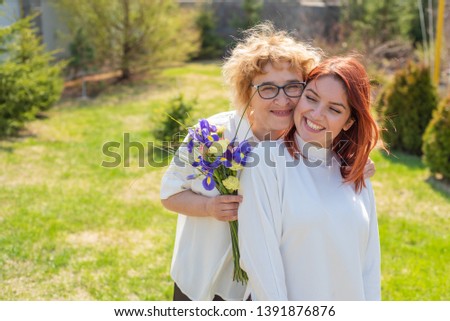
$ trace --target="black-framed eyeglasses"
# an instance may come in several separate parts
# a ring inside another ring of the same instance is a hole
[[[294,83],[289,83],[283,86],[278,86],[273,84],[269,84],[251,85],[252,88],[256,88],[260,97],[263,99],[272,99],[276,97],[279,93],[280,89],[282,89],[287,97],[296,98],[300,97],[303,91],[306,86],[306,82],[292,82]]]

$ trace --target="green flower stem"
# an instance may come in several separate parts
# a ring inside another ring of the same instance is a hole
[[[238,237],[238,221],[230,221],[229,223],[231,235],[233,255],[234,267],[234,271],[233,280],[239,282],[241,282],[243,285],[247,283],[248,279],[247,273],[241,268],[239,263],[240,255]]]
[[[242,283],[243,285],[247,283],[248,279],[247,273],[241,268],[239,263],[240,257],[239,245],[238,236],[238,220],[234,221],[230,221],[229,223],[232,245],[233,260],[234,266],[233,280]],[[221,195],[237,195],[237,191],[230,192],[222,183],[222,180],[231,175],[224,172],[214,171],[213,176],[217,188]]]
[[[239,121],[238,124],[233,140],[235,140],[239,131],[239,130],[243,117],[245,117],[245,114],[250,105],[252,99],[256,93],[258,91],[255,91],[250,98],[247,104],[244,109]]]

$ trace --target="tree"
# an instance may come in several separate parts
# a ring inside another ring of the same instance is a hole
[[[191,15],[181,11],[177,3],[172,0],[98,0],[94,1],[88,0],[60,0],[53,3],[62,12],[64,21],[68,24],[69,29],[74,33],[82,27],[95,52],[97,64],[121,70],[123,79],[129,79],[134,72],[155,70],[159,67],[170,62],[182,61],[188,58],[191,53],[196,51],[198,46],[198,34],[195,29]]]
[[[243,27],[243,29],[247,29],[252,27],[258,23],[259,23],[261,19],[261,15],[263,8],[264,2],[260,0],[244,0],[243,7],[245,15],[245,19]]]
[[[261,16],[264,5],[264,0],[244,0],[242,5],[243,13],[242,17],[235,16],[232,18],[231,25],[237,29],[245,30],[252,27],[257,24],[261,21]]]
[[[224,53],[225,49],[225,40],[220,37],[217,32],[216,27],[216,22],[215,18],[214,13],[210,7],[203,6],[200,11],[196,20],[196,25],[200,33],[200,49],[198,53],[195,58],[201,59],[205,59],[218,58]]]
[[[359,40],[365,45],[367,50],[371,50],[381,44],[391,40],[395,40],[399,38],[404,39],[410,38],[414,20],[418,13],[416,0],[346,0],[341,13],[341,19],[344,29],[344,38],[350,37],[355,40]]]
[[[69,46],[69,50],[71,58],[69,63],[69,67],[74,78],[77,78],[79,71],[87,72],[95,60],[95,54],[94,49],[92,45],[86,35],[84,28],[79,28],[76,32]]]
[[[64,60],[54,64],[52,53],[46,52],[31,22],[35,15],[17,21],[8,27],[0,29],[0,80],[0,136],[9,135],[19,130],[25,121],[34,118],[37,113],[49,109],[60,97],[63,87],[63,81],[60,74],[65,65]]]
[[[415,46],[422,44],[425,39],[423,39],[424,34],[428,41],[431,36],[429,33],[429,23],[430,25],[428,7],[429,1],[423,0],[419,2],[422,4],[422,9],[424,22],[425,30],[422,30],[418,5],[416,3],[410,24],[408,29],[408,34],[410,38]],[[432,0],[431,2],[433,8],[437,8],[437,4],[438,0]],[[418,3],[418,1],[415,2]]]

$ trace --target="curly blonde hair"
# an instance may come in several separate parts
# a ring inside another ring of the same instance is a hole
[[[280,30],[276,30],[271,22],[265,22],[245,31],[244,32],[244,37],[232,51],[230,56],[226,60],[222,68],[222,72],[225,82],[231,88],[231,102],[237,110],[242,112],[251,99],[251,84],[255,76],[263,73],[263,69],[268,63],[276,65],[281,62],[285,62],[289,63],[293,71],[302,75],[302,79],[306,80],[308,73],[317,65],[321,58],[322,54],[320,49],[315,48],[308,44],[299,41],[285,31]]]

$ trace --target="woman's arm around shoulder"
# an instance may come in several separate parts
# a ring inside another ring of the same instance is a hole
[[[381,267],[380,269],[381,262],[380,245],[378,225],[374,193],[370,180],[366,178],[366,191],[368,194],[368,204],[366,205],[369,212],[369,235],[363,269],[363,275],[365,296],[366,300],[373,301],[381,300]]]

